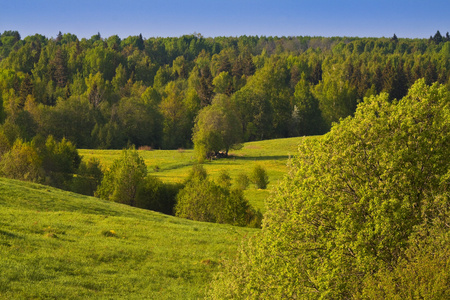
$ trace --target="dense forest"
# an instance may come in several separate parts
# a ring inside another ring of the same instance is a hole
[[[427,85],[436,82],[450,86],[450,36],[438,33],[428,39],[381,38],[266,37],[251,36],[206,38],[197,33],[176,38],[144,38],[140,35],[121,39],[117,36],[103,37],[99,34],[79,40],[74,34],[58,34],[56,38],[48,38],[38,34],[22,38],[17,31],[5,31],[0,36],[0,114],[1,130],[11,146],[17,138],[29,142],[36,136],[52,136],[58,141],[65,138],[79,148],[123,148],[129,145],[151,147],[155,149],[173,149],[191,147],[195,126],[211,123],[203,111],[215,111],[227,116],[233,125],[230,135],[235,138],[221,146],[225,152],[232,143],[266,139],[327,133],[332,123],[355,112],[357,104],[366,96],[387,92],[391,99],[401,99],[416,79],[425,78]]]
[[[254,36],[206,38],[198,34],[172,38],[144,38],[140,35],[121,39],[117,36],[104,38],[99,34],[79,40],[75,35],[59,33],[55,39],[37,34],[23,38],[15,31],[5,31],[0,36],[0,176],[38,182],[135,206],[174,214],[189,219],[263,228],[260,232],[243,243],[235,260],[223,263],[223,271],[210,286],[210,299],[448,299],[450,279],[450,170],[450,36],[437,33],[427,39],[379,38],[321,37],[260,37]],[[244,199],[243,189],[231,189],[227,173],[218,183],[209,179],[201,164],[195,166],[184,184],[165,184],[148,175],[147,167],[135,149],[175,149],[195,146],[200,162],[210,155],[227,155],[228,150],[246,141],[320,134],[324,135],[302,139],[297,155],[288,161],[288,172],[266,203],[265,218]],[[108,170],[102,170],[98,161],[81,161],[78,148],[126,149]]]

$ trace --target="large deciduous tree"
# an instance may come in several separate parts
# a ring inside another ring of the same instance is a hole
[[[242,139],[242,128],[238,117],[234,107],[229,98],[224,95],[219,95],[215,97],[212,105],[203,108],[198,114],[194,128],[193,139],[195,152],[200,161],[218,154],[222,150],[227,157],[229,150],[238,146]]]
[[[387,93],[367,98],[359,106],[354,117],[348,117],[332,128],[330,133],[322,137],[304,140],[287,176],[277,189],[276,194],[267,201],[267,209],[261,234],[241,249],[239,258],[214,285],[213,298],[254,299],[331,299],[412,297],[434,299],[448,298],[450,251],[448,244],[449,239],[450,205],[449,191],[450,181],[450,95],[445,87],[437,85],[427,86],[424,80],[419,80],[401,101],[390,103]]]

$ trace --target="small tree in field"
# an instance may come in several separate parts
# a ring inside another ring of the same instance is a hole
[[[147,174],[147,168],[143,160],[135,150],[124,150],[119,159],[115,160],[110,169],[106,172],[102,181],[96,193],[98,197],[120,203],[136,206],[136,198],[138,190],[145,181]]]
[[[266,171],[262,166],[258,165],[256,166],[255,166],[251,173],[250,178],[251,182],[255,184],[258,189],[266,189],[269,182],[268,176]]]
[[[244,190],[248,188],[250,181],[250,180],[246,173],[239,173],[236,178],[236,184],[238,188],[239,189]]]

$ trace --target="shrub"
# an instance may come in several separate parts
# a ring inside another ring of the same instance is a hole
[[[44,178],[44,172],[42,168],[42,160],[37,150],[32,143],[26,143],[19,139],[14,143],[12,148],[2,156],[0,163],[0,174],[5,177],[15,179],[36,182],[42,182]]]
[[[217,179],[218,186],[219,185],[226,187],[230,187],[231,185],[231,179],[230,175],[228,171],[224,169],[222,169],[221,171],[220,169],[219,175]]]
[[[77,193],[86,195],[93,196],[98,187],[101,182],[103,177],[103,173],[101,169],[99,160],[95,158],[91,158],[87,163],[81,162],[76,174],[76,175],[72,180],[71,187],[71,191]]]
[[[152,210],[167,214],[173,215],[174,207],[176,203],[176,196],[183,185],[179,184],[162,183],[159,179],[148,175],[139,188],[136,197],[136,207]]]
[[[136,197],[139,188],[143,185],[147,175],[147,168],[143,160],[139,155],[136,150],[130,150],[123,150],[120,158],[114,161],[110,169],[106,171],[102,181],[98,189],[95,194],[99,197],[105,199],[134,206],[136,205]]]
[[[200,221],[220,223],[224,223],[241,226],[246,226],[250,224],[253,226],[260,224],[260,215],[253,210],[244,197],[242,190],[235,189],[231,189],[226,185],[219,185],[205,178],[197,177],[187,182],[185,187],[181,190],[177,196],[177,202],[175,208],[175,215],[179,217]]]
[[[248,188],[250,181],[250,180],[246,173],[239,173],[236,178],[236,185],[238,189],[244,190]]]
[[[266,189],[269,182],[268,176],[266,171],[262,166],[258,165],[253,168],[250,177],[251,182],[255,184],[255,186],[259,189]]]
[[[186,182],[194,180],[202,180],[207,178],[207,173],[204,167],[200,164],[194,164],[191,169],[186,180]]]

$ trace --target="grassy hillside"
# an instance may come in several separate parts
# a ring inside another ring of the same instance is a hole
[[[267,170],[270,182],[267,190],[258,190],[252,185],[246,190],[245,195],[252,205],[264,212],[264,199],[269,195],[271,187],[273,186],[283,177],[287,170],[286,166],[289,156],[295,154],[302,137],[294,137],[296,138],[277,139],[245,143],[243,149],[231,151],[229,158],[214,160],[205,163],[204,166],[210,176],[217,177],[220,171],[224,169],[230,173],[232,180],[236,178],[238,174],[244,172],[249,174],[253,167],[258,164],[263,166]],[[164,182],[180,182],[184,181],[196,160],[192,149],[180,149],[178,150],[163,150],[139,151],[147,166],[150,174],[159,178]],[[92,157],[98,158],[104,167],[108,167],[120,154],[120,150],[79,150],[80,155],[86,160]]]
[[[71,193],[39,185],[6,179],[0,179],[0,299],[58,298],[80,299],[91,298],[128,299],[196,299],[202,297],[221,260],[232,256],[244,236],[253,234],[256,230],[215,224],[195,222]]]

